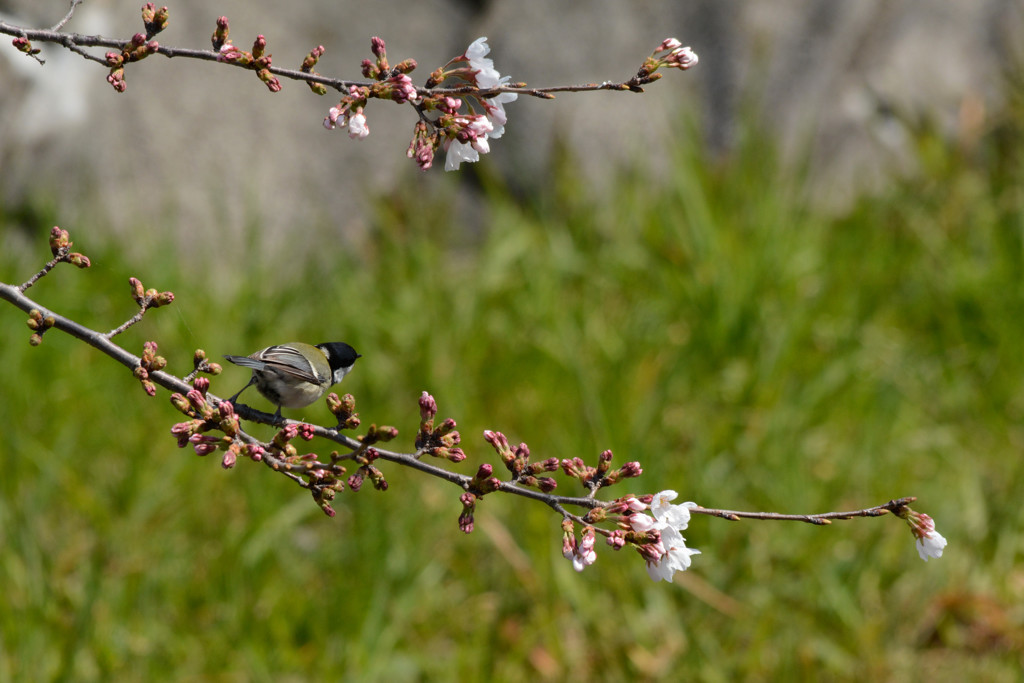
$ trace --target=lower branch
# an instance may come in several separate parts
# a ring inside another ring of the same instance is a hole
[[[706,508],[695,503],[671,504],[678,494],[668,489],[654,494],[626,494],[611,500],[598,500],[597,493],[643,473],[639,463],[633,461],[612,469],[612,452],[604,451],[592,467],[580,458],[533,460],[525,442],[513,447],[502,433],[486,430],[483,435],[511,476],[500,480],[489,463],[481,464],[474,475],[461,474],[424,458],[458,463],[465,459],[455,421],[449,418],[436,425],[437,403],[426,391],[419,397],[420,425],[413,452],[400,452],[379,447],[398,436],[397,428],[372,424],[356,437],[342,432],[361,426],[352,396],[327,395],[327,406],[338,419],[337,427],[326,427],[288,420],[210,394],[210,379],[197,374],[219,375],[220,366],[207,361],[204,350],[195,351],[189,381],[163,370],[168,361],[156,354],[156,342],[145,342],[141,357],[110,341],[113,334],[126,329],[149,308],[171,304],[174,293],[145,290],[137,278],[131,278],[132,295],[141,310],[127,323],[104,335],[44,307],[23,293],[62,261],[87,268],[88,258],[69,252],[68,232],[53,228],[50,242],[55,258],[23,286],[0,283],[0,298],[28,313],[33,345],[41,342],[42,334],[52,326],[86,343],[128,368],[152,397],[159,386],[171,392],[171,403],[188,418],[171,429],[180,447],[191,446],[199,456],[221,451],[223,468],[232,468],[240,457],[258,461],[310,491],[325,513],[334,516],[330,503],[345,486],[354,491],[368,478],[376,489],[386,491],[389,484],[375,463],[383,460],[444,480],[458,487],[463,508],[458,522],[461,531],[473,531],[475,506],[487,495],[499,492],[543,503],[562,517],[563,552],[579,571],[595,561],[594,538],[600,534],[615,550],[629,545],[645,559],[652,578],[670,580],[675,571],[685,570],[699,551],[688,548],[680,532],[687,528],[692,513],[734,520],[798,521],[818,525],[860,517],[879,517],[890,513],[906,521],[915,537],[921,558],[940,557],[946,541],[935,529],[931,518],[908,508],[914,497],[898,498],[877,506],[851,511],[799,515]],[[555,496],[556,480],[543,474],[560,470],[588,491],[584,496]],[[325,458],[313,453],[300,454],[294,444],[320,438],[342,447]],[[270,442],[258,439],[242,429],[241,420],[275,426],[279,430]],[[345,463],[358,467],[346,480]],[[576,526],[583,527],[579,540]]]

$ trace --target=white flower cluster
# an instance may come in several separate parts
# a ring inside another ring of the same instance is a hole
[[[690,501],[677,506],[670,503],[679,496],[675,490],[664,490],[655,495],[650,507],[653,517],[637,512],[628,517],[632,529],[637,532],[658,531],[661,539],[643,553],[647,561],[647,570],[653,581],[665,580],[670,582],[676,571],[684,571],[690,567],[692,557],[701,551],[687,547],[681,531],[686,529],[690,520],[690,509],[698,506]]]
[[[489,152],[489,139],[497,139],[502,136],[507,118],[504,105],[516,100],[518,95],[514,93],[503,93],[493,97],[479,100],[486,113],[482,115],[469,115],[456,119],[469,133],[470,140],[464,141],[449,139],[446,143],[446,156],[445,171],[457,170],[463,162],[477,162],[481,155]],[[473,79],[478,88],[487,89],[503,86],[509,82],[510,76],[503,76],[494,68],[493,61],[485,56],[491,51],[484,36],[474,41],[468,48],[465,54],[470,70],[475,72]]]

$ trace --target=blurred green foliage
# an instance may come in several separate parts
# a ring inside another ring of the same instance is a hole
[[[162,393],[149,400],[131,376],[90,348],[54,331],[32,349],[20,311],[0,306],[3,456],[0,509],[0,680],[696,680],[1018,680],[1024,648],[1023,506],[1024,481],[1024,110],[1012,107],[977,142],[957,148],[923,126],[918,132],[920,172],[838,215],[807,207],[802,173],[784,171],[767,139],[751,131],[729,160],[708,160],[685,134],[671,176],[624,170],[610,191],[588,188],[569,157],[558,161],[549,192],[527,197],[483,176],[485,227],[451,225],[459,181],[414,179],[382,200],[368,235],[327,245],[299,267],[263,253],[257,224],[247,242],[202,258],[166,258],[181,247],[150,226],[133,246],[105,239],[100,226],[64,225],[95,266],[88,271],[59,267],[29,292],[38,300],[93,328],[108,330],[133,313],[127,277],[178,296],[119,339],[131,350],[154,338],[178,374],[188,371],[192,349],[241,354],[274,342],[347,340],[365,355],[342,387],[356,396],[363,421],[398,425],[407,447],[416,429],[418,392],[429,389],[463,432],[467,473],[495,459],[480,435],[488,427],[529,443],[536,457],[594,457],[605,448],[644,465],[645,474],[616,493],[673,488],[706,506],[790,512],[854,509],[913,494],[950,542],[943,559],[922,564],[903,523],[889,518],[836,523],[832,527],[694,519],[686,536],[702,553],[674,585],[651,583],[637,554],[598,547],[598,563],[578,576],[561,556],[558,518],[544,507],[493,495],[482,502],[473,535],[458,533],[459,490],[385,465],[390,490],[341,494],[332,520],[292,483],[248,461],[225,473],[216,458],[176,449],[168,428],[179,419]],[[23,281],[44,262],[52,209],[43,201],[3,217],[0,279]],[[226,396],[247,380],[245,372],[229,367],[212,389]],[[292,416],[325,422],[329,413],[319,404]],[[49,217],[26,234],[13,227],[27,216]]]

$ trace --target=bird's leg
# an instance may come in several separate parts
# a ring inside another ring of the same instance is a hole
[[[238,396],[243,392],[250,386],[257,381],[254,375],[247,384],[235,394],[231,397],[226,400],[233,404],[234,404]]]

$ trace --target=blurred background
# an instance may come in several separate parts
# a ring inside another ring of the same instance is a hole
[[[500,72],[536,86],[628,79],[660,40],[674,35],[701,55],[693,71],[668,73],[645,94],[591,93],[512,103],[505,135],[482,161],[457,173],[421,172],[404,156],[413,116],[399,107],[370,103],[370,137],[357,143],[320,125],[333,100],[289,81],[273,96],[250,73],[158,56],[127,68],[128,92],[113,93],[100,66],[43,44],[44,67],[0,43],[0,281],[21,283],[45,263],[47,230],[59,223],[95,264],[88,271],[59,267],[29,292],[35,299],[95,329],[109,330],[134,313],[127,277],[178,296],[118,339],[132,351],[154,338],[178,375],[189,371],[192,350],[244,354],[275,342],[345,339],[365,355],[345,382],[364,422],[398,426],[398,447],[412,448],[420,392],[428,389],[463,432],[467,473],[495,459],[480,432],[496,428],[538,457],[640,460],[645,474],[609,495],[672,488],[705,506],[801,513],[854,509],[913,494],[950,542],[943,558],[922,564],[903,523],[885,518],[812,526],[694,519],[686,538],[704,553],[671,585],[651,583],[637,554],[598,546],[598,563],[577,575],[562,557],[559,520],[548,508],[493,496],[481,502],[473,535],[458,532],[459,490],[386,466],[389,491],[344,492],[329,520],[297,486],[245,461],[229,471],[176,446],[168,431],[179,415],[98,352],[55,332],[31,349],[21,311],[0,306],[4,462],[0,491],[0,680],[653,680],[1017,680],[1024,661],[1024,545],[1020,536],[1024,432],[1024,94],[1021,3],[825,2],[494,2],[326,3],[176,2],[161,44],[206,49],[217,16],[227,15],[239,47],[265,33],[276,65],[296,67],[314,45],[328,47],[318,72],[355,79],[373,34],[387,40],[389,59],[417,58],[416,82],[485,34]],[[66,30],[114,37],[139,31],[139,3],[86,1]],[[0,1],[5,22],[53,26],[67,4]],[[244,370],[228,367],[212,391],[228,396],[248,380]],[[289,417],[325,423],[329,411],[316,404]]]

